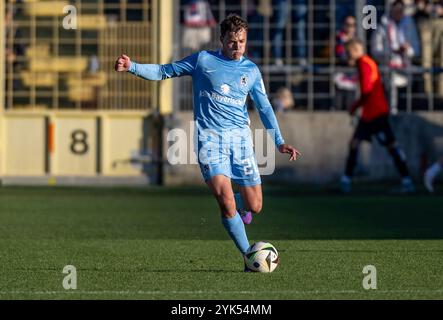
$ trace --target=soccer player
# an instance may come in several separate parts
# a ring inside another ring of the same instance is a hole
[[[179,61],[163,65],[134,63],[127,55],[122,55],[116,60],[115,71],[125,72],[125,71],[148,80],[161,80],[188,75],[192,77],[194,98],[194,116],[198,138],[197,153],[200,169],[205,181],[215,197],[220,208],[222,223],[242,255],[247,251],[249,244],[244,225],[252,221],[252,213],[259,213],[262,208],[262,196],[261,181],[253,148],[246,102],[248,94],[252,97],[264,126],[273,137],[279,152],[290,154],[290,161],[296,160],[299,153],[293,146],[284,143],[274,112],[267,96],[261,74],[257,66],[251,61],[244,57],[247,41],[248,24],[239,15],[231,14],[221,24],[221,49],[217,51],[200,51]],[[240,194],[234,195],[231,180],[239,187]]]
[[[442,171],[443,167],[443,157],[441,157],[441,158],[426,170],[424,177],[424,184],[426,188],[430,193],[434,192],[433,182],[437,175]]]
[[[353,39],[346,43],[346,49],[352,65],[354,64],[358,67],[361,97],[350,107],[350,114],[353,116],[358,108],[362,106],[362,114],[350,143],[348,156],[346,164],[345,173],[342,177],[340,185],[342,192],[347,193],[351,192],[351,181],[357,161],[359,143],[363,140],[370,142],[373,134],[382,145],[386,147],[390,154],[398,171],[402,177],[400,189],[398,191],[402,193],[410,193],[416,191],[406,163],[406,158],[403,152],[398,146],[389,122],[389,110],[387,101],[385,96],[379,71],[377,66],[373,59],[365,54],[363,43],[357,39]]]

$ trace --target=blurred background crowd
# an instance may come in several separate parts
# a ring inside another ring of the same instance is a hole
[[[171,60],[179,59],[197,50],[218,48],[218,24],[228,13],[235,12],[248,19],[249,25],[249,43],[247,55],[261,67],[276,112],[291,110],[346,110],[358,94],[358,88],[355,70],[349,63],[343,45],[354,37],[364,41],[368,52],[379,64],[392,113],[425,110],[439,110],[443,108],[443,0],[356,0],[175,0],[174,56]],[[144,33],[149,27],[149,0],[91,0],[73,1],[81,15],[91,15],[91,22],[83,21],[82,31],[70,32],[59,27],[63,13],[51,8],[45,13],[41,6],[38,12],[30,12],[28,0],[6,0],[5,12],[6,66],[6,108],[32,107],[57,108],[144,108],[142,100],[122,105],[123,97],[113,97],[112,76],[108,72],[108,66],[117,52],[112,52],[112,34],[106,32],[106,26],[124,21],[128,27],[141,22],[141,28],[127,30],[131,36],[127,41],[143,44]],[[192,110],[191,79],[179,79],[174,108],[178,110]],[[66,57],[53,63],[52,72],[41,62],[52,57]],[[365,30],[362,22],[370,17],[377,28]],[[139,59],[148,60],[151,56],[139,54]],[[128,43],[127,50],[136,51]],[[58,1],[62,6],[70,2]],[[369,16],[375,13],[375,18]]]
[[[251,0],[245,1],[181,0],[183,31],[182,55],[204,48],[210,48],[217,45],[215,22],[223,18],[227,12],[235,12],[247,18],[250,25],[248,56],[261,66],[277,111],[282,112],[290,109],[307,110],[347,110],[359,92],[354,68],[350,66],[344,47],[345,43],[353,38],[364,40],[368,52],[377,62],[383,74],[385,88],[393,115],[400,111],[442,109],[443,86],[443,1],[425,0],[383,1],[309,0]],[[376,28],[366,30],[363,25],[364,19],[376,24]],[[188,34],[199,34],[198,40],[188,41]],[[215,36],[209,36],[212,29]],[[182,107],[189,106],[186,102]]]

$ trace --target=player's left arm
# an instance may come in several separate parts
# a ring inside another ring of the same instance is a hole
[[[378,71],[369,64],[363,61],[359,66],[359,74],[360,92],[360,96],[358,100],[351,106],[350,110],[350,114],[353,115],[358,108],[363,104],[372,91],[376,82],[377,78]]]
[[[273,135],[275,144],[281,153],[286,153],[291,154],[290,161],[296,160],[298,155],[302,154],[292,146],[288,144],[286,144],[282,136],[274,111],[270,102],[267,96],[266,91],[262,77],[259,71],[257,69],[257,76],[252,87],[250,91],[251,98],[252,98],[259,113],[262,122],[269,134]]]

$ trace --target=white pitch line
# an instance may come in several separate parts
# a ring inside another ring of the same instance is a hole
[[[46,295],[69,294],[100,295],[109,295],[107,294],[116,295],[153,295],[176,294],[255,294],[293,294],[297,295],[320,294],[351,294],[366,293],[369,291],[363,290],[340,290],[324,291],[320,290],[304,291],[291,290],[273,291],[194,291],[117,291],[92,291],[70,290],[66,290],[62,291],[0,291],[0,295],[24,295],[28,294],[33,295]],[[422,294],[443,293],[443,289],[429,290],[410,290],[407,289],[403,290],[371,290],[369,292],[385,294],[399,293]]]

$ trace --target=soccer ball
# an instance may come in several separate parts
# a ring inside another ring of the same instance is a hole
[[[244,256],[245,263],[247,267],[251,270],[255,272],[268,273],[273,272],[279,264],[279,256],[277,251],[275,247],[271,244],[266,242],[261,241],[257,242],[250,246]]]

